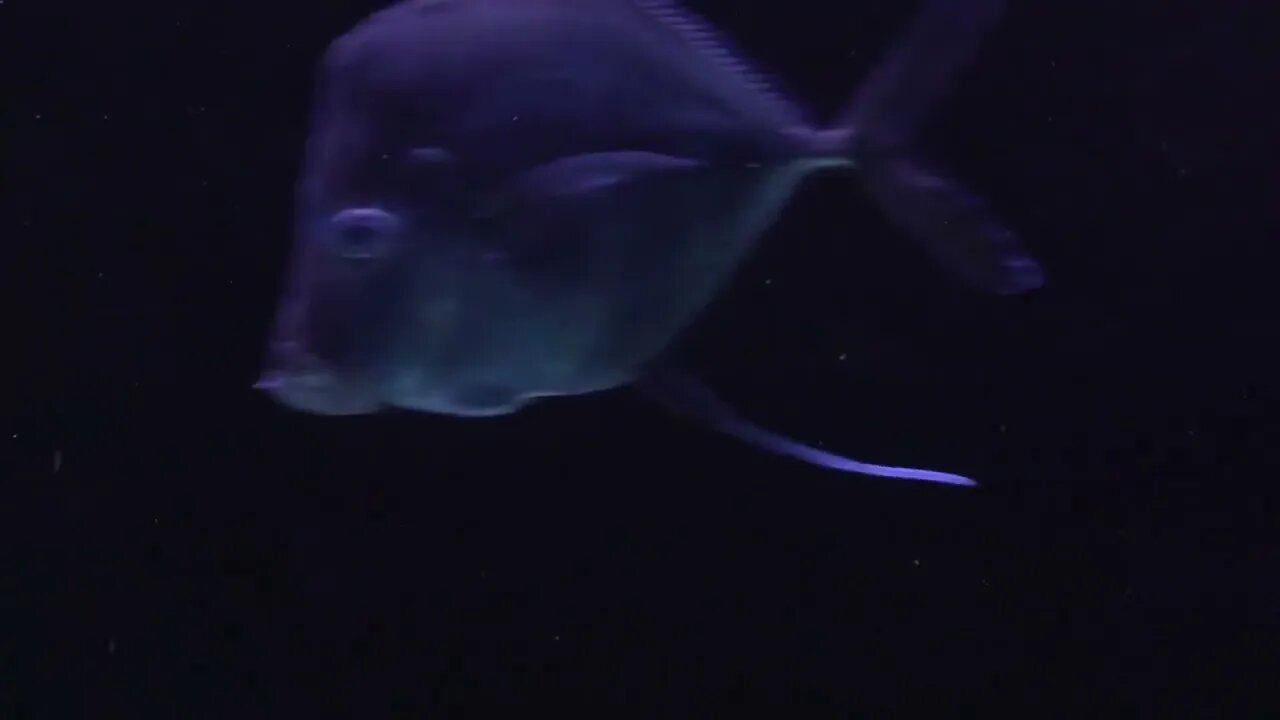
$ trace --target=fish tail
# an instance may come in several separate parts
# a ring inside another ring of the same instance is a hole
[[[926,0],[908,30],[866,80],[829,133],[843,140],[843,148],[859,169],[863,184],[892,222],[922,245],[935,261],[972,286],[1006,295],[1034,290],[1043,284],[1043,272],[1016,237],[980,198],[932,169],[916,152],[917,132],[959,71],[974,58],[985,34],[1000,20],[1005,0]]]

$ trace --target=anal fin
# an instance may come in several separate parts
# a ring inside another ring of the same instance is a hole
[[[776,454],[791,457],[810,464],[835,470],[879,477],[968,486],[977,485],[973,480],[959,475],[931,470],[871,464],[813,448],[768,430],[749,421],[698,380],[684,373],[668,370],[650,372],[638,380],[637,385],[647,396],[670,410],[690,418],[714,430],[735,437],[756,447]]]

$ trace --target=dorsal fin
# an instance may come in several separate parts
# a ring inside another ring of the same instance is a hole
[[[776,84],[760,71],[726,38],[707,21],[683,7],[679,0],[630,0],[634,5],[675,34],[723,70],[737,77],[758,95],[782,121],[794,126],[805,126],[809,123],[804,112],[778,89]]]

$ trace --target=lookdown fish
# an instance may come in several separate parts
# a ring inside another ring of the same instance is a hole
[[[751,423],[690,375],[666,365],[663,352],[719,290],[807,176],[823,170],[851,170],[891,222],[943,266],[980,289],[1009,294],[1040,287],[1042,271],[983,202],[929,168],[912,143],[925,116],[1001,14],[1002,0],[929,0],[831,125],[815,125],[705,22],[670,0],[409,0],[376,12],[331,44],[320,65],[311,130],[298,184],[291,265],[258,387],[288,407],[317,414],[368,414],[388,407],[467,417],[513,413],[537,398],[583,394],[630,385],[684,415],[764,449],[828,468],[879,476],[968,485],[973,481],[950,473],[868,464],[808,447]]]

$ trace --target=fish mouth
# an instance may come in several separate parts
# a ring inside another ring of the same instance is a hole
[[[364,383],[344,375],[323,361],[294,347],[273,348],[272,356],[274,360],[253,385],[253,389],[264,392],[275,402],[295,410],[320,415],[356,415],[376,412],[381,405],[376,394]]]

